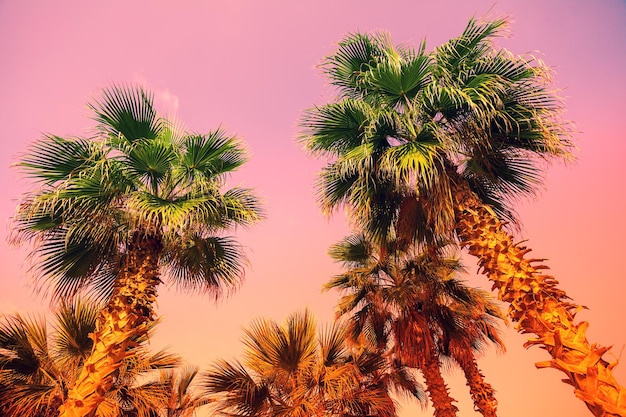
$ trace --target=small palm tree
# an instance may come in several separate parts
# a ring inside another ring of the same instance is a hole
[[[504,348],[498,333],[497,321],[505,316],[485,292],[467,287],[453,276],[463,269],[456,258],[441,258],[440,250],[432,250],[426,253],[391,251],[383,260],[375,256],[376,246],[362,235],[354,235],[331,247],[329,254],[349,268],[346,272],[337,276],[325,285],[325,289],[338,288],[346,294],[338,302],[338,312],[340,316],[351,314],[351,338],[357,340],[363,340],[380,351],[422,371],[436,416],[455,416],[457,411],[440,371],[442,356],[450,356],[465,372],[476,409],[486,416],[494,417],[497,403],[492,387],[485,382],[475,360],[475,353],[485,347],[485,342],[494,342],[497,347]],[[387,248],[398,247],[393,241]]]
[[[329,327],[318,336],[312,316],[306,311],[290,315],[283,325],[269,320],[258,320],[245,333],[244,343],[247,347],[244,363],[219,361],[206,374],[203,381],[204,390],[215,397],[215,406],[220,415],[267,417],[332,417],[365,416],[387,417],[396,416],[396,406],[389,394],[390,388],[423,398],[417,382],[400,365],[392,375],[384,360],[368,351],[349,353],[345,343],[345,332],[338,326]]]
[[[113,383],[111,376],[123,363],[131,340],[144,334],[153,318],[153,305],[162,274],[184,288],[205,291],[219,295],[224,288],[234,288],[242,275],[244,262],[243,254],[233,238],[222,235],[232,226],[250,224],[261,218],[258,202],[249,190],[235,187],[223,192],[226,176],[245,162],[246,156],[241,142],[219,130],[206,134],[190,133],[157,115],[154,109],[152,96],[141,88],[115,87],[104,90],[102,98],[89,106],[97,123],[96,136],[91,138],[66,138],[50,135],[36,143],[18,165],[39,186],[20,203],[15,220],[14,242],[36,240],[35,254],[40,257],[40,273],[53,281],[55,297],[66,297],[84,289],[96,292],[109,300],[99,317],[94,337],[94,347],[62,408],[62,417],[84,416],[97,407]]]
[[[51,332],[43,317],[25,317],[18,314],[5,316],[0,323],[0,385],[5,386],[0,392],[3,416],[12,417],[55,417],[59,415],[59,408],[67,398],[68,388],[72,386],[92,348],[93,342],[88,335],[95,330],[99,307],[96,303],[76,300],[72,303],[64,303],[56,310]],[[131,354],[113,376],[114,380],[113,386],[93,413],[93,417],[126,416],[150,417],[151,410],[164,407],[166,387],[150,378],[151,372],[173,367],[179,363],[179,358],[164,351],[150,355],[145,346],[145,340],[135,340],[137,346],[131,349]]]
[[[347,37],[323,64],[324,71],[339,93],[338,101],[306,111],[302,124],[305,129],[303,140],[312,153],[332,158],[319,179],[319,197],[328,214],[344,203],[351,208],[353,221],[377,242],[381,257],[385,257],[385,242],[392,239],[403,245],[456,241],[477,258],[480,266],[499,292],[499,298],[510,304],[509,315],[522,332],[538,335],[528,344],[539,344],[551,354],[552,360],[536,365],[555,368],[565,373],[566,380],[595,415],[624,415],[626,391],[613,377],[611,364],[601,357],[608,349],[588,342],[585,334],[588,324],[573,321],[579,306],[571,302],[552,277],[542,274],[541,260],[527,258],[528,248],[518,243],[504,226],[506,220],[513,226],[518,221],[513,206],[520,197],[532,195],[542,182],[542,167],[545,161],[569,159],[572,147],[567,126],[560,118],[561,102],[549,87],[549,69],[534,58],[517,56],[493,46],[493,38],[503,33],[507,23],[504,18],[482,23],[472,19],[462,35],[427,53],[423,43],[418,48],[394,47],[388,34],[356,34]]]

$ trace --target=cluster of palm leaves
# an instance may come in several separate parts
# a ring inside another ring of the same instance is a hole
[[[347,268],[325,286],[343,291],[337,311],[346,321],[318,333],[309,312],[291,315],[284,323],[257,320],[245,334],[246,353],[243,362],[217,362],[196,385],[197,367],[173,369],[179,359],[164,352],[151,355],[142,345],[156,318],[153,309],[159,284],[166,278],[183,288],[218,295],[239,285],[247,259],[231,234],[233,227],[254,224],[263,214],[253,191],[237,187],[227,189],[227,175],[247,161],[243,143],[220,129],[201,135],[157,115],[151,95],[142,88],[112,86],[89,106],[97,125],[93,137],[64,138],[48,134],[18,164],[37,186],[21,201],[14,223],[14,242],[33,242],[42,288],[49,284],[55,299],[75,300],[84,292],[92,293],[105,302],[97,308],[77,301],[62,303],[50,337],[42,320],[7,315],[0,325],[0,413],[10,416],[190,416],[197,407],[211,403],[217,413],[232,416],[396,416],[395,392],[426,399],[414,373],[421,371],[437,417],[455,416],[457,411],[440,371],[446,360],[463,368],[477,411],[495,417],[496,397],[476,365],[476,353],[489,343],[503,349],[496,325],[505,318],[486,292],[467,287],[457,276],[462,270],[455,251],[461,246],[477,258],[481,269],[492,281],[500,299],[510,304],[509,316],[522,332],[538,335],[528,344],[540,344],[553,359],[540,365],[559,369],[596,416],[626,415],[626,391],[617,383],[603,354],[608,350],[586,341],[586,324],[573,321],[579,309],[542,269],[541,260],[527,258],[528,249],[512,239],[518,220],[513,206],[519,197],[532,195],[541,183],[544,161],[569,159],[571,148],[567,126],[560,118],[561,101],[549,87],[549,71],[541,62],[493,47],[493,38],[503,33],[507,20],[482,22],[472,19],[462,34],[428,53],[423,43],[417,48],[394,46],[388,34],[350,34],[321,66],[338,94],[334,102],[308,110],[302,120],[304,145],[315,155],[329,159],[318,182],[319,201],[327,214],[345,205],[357,233],[332,247],[330,254]]]
[[[0,414],[9,417],[27,416],[38,417],[54,417],[59,415],[59,407],[67,398],[69,387],[73,386],[80,371],[93,346],[93,341],[89,336],[95,329],[98,312],[102,306],[92,301],[77,299],[69,304],[62,304],[56,311],[50,328],[44,317],[28,317],[17,314],[3,317],[0,323]],[[91,415],[98,417],[156,417],[167,411],[170,417],[178,404],[171,399],[187,386],[180,382],[178,367],[182,361],[179,357],[166,351],[149,352],[146,336],[134,340],[134,347],[130,349],[130,354],[113,375],[113,385]]]
[[[244,363],[219,361],[207,373],[202,383],[215,400],[216,411],[229,416],[341,417],[354,416],[396,417],[396,404],[389,393],[397,392],[423,400],[423,393],[419,384],[407,368],[398,364],[391,364],[375,352],[367,349],[349,349],[346,343],[346,327],[337,324],[318,332],[313,319],[309,312],[291,314],[282,324],[271,320],[257,320],[245,333],[244,343],[246,347]]]

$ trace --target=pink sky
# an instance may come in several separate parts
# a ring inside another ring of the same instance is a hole
[[[216,358],[234,359],[241,351],[241,329],[260,316],[281,320],[292,311],[309,306],[323,323],[332,319],[337,293],[320,293],[320,286],[339,269],[326,254],[327,247],[349,232],[342,215],[324,219],[314,200],[313,184],[321,162],[308,157],[295,141],[302,110],[330,99],[332,93],[316,66],[346,34],[356,31],[388,30],[396,43],[415,45],[425,37],[429,50],[461,32],[471,15],[512,16],[511,37],[498,43],[516,53],[533,53],[555,69],[555,82],[567,100],[567,118],[576,122],[578,163],[550,168],[546,190],[535,200],[518,207],[525,227],[519,238],[527,238],[535,256],[548,258],[552,273],[575,301],[590,308],[577,317],[591,322],[589,340],[614,347],[612,352],[619,357],[626,344],[626,265],[624,251],[626,194],[624,108],[626,93],[626,3],[622,0],[583,0],[469,1],[459,0],[374,2],[369,0],[265,1],[222,0],[190,1],[0,1],[0,123],[2,130],[0,218],[8,222],[18,198],[28,185],[10,166],[42,132],[63,135],[84,135],[92,125],[84,104],[110,83],[141,83],[155,92],[159,108],[178,116],[191,130],[205,132],[220,126],[246,140],[253,158],[231,181],[255,188],[266,202],[268,220],[254,228],[236,232],[248,249],[251,266],[240,291],[216,305],[209,299],[162,287],[158,310],[163,319],[153,343],[156,348],[167,345],[201,367]],[[500,415],[510,417],[560,415],[573,417],[590,415],[555,370],[535,370],[533,363],[548,358],[541,349],[523,350],[523,338],[510,327],[506,332],[507,354],[497,355],[491,351],[479,361],[488,380],[498,392]],[[31,292],[24,249],[9,248],[4,227],[0,242],[0,312],[44,311],[47,304]],[[449,379],[463,417],[475,415],[460,372],[450,372]],[[405,407],[400,416],[432,415],[432,407],[423,412],[415,405]],[[470,285],[488,287],[485,278],[468,276]],[[619,381],[626,385],[626,364],[615,369]],[[473,260],[468,258],[468,269],[474,272]]]

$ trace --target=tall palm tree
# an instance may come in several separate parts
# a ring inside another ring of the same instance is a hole
[[[379,243],[382,256],[386,252],[383,243],[392,235],[406,245],[414,241],[430,244],[455,239],[477,258],[482,270],[494,284],[500,299],[510,303],[509,315],[521,332],[538,335],[527,344],[539,344],[550,353],[553,359],[536,365],[562,370],[577,394],[595,415],[626,415],[626,392],[612,375],[612,366],[602,356],[608,349],[588,342],[585,335],[588,324],[573,321],[580,306],[571,302],[554,278],[541,273],[541,260],[526,258],[529,249],[514,241],[504,222],[515,225],[517,220],[512,204],[519,198],[533,194],[542,181],[543,161],[568,159],[571,149],[567,124],[560,120],[561,102],[549,88],[549,72],[546,66],[532,58],[515,55],[493,46],[493,38],[503,33],[507,22],[503,19],[481,23],[472,18],[462,35],[427,53],[423,42],[417,50],[407,47],[394,47],[387,34],[354,34],[341,42],[336,53],[325,60],[323,68],[331,83],[338,88],[339,96],[336,102],[308,110],[303,118],[303,141],[312,153],[332,158],[319,179],[319,198],[327,213],[344,204],[352,209],[353,221]]]
[[[484,380],[475,360],[475,353],[486,346],[485,342],[492,342],[499,348],[504,349],[498,333],[497,321],[505,316],[485,292],[467,287],[453,275],[463,269],[456,258],[444,258],[435,250],[420,254],[416,250],[396,251],[394,242],[387,246],[394,249],[384,258],[377,258],[375,254],[376,246],[362,235],[354,235],[331,247],[329,252],[334,259],[343,263],[349,268],[346,272],[335,277],[325,285],[325,289],[338,288],[345,294],[338,303],[338,315],[351,314],[351,338],[363,339],[382,352],[387,351],[408,365],[419,368],[422,372],[437,416],[455,416],[457,411],[440,371],[442,355],[448,355],[464,369],[476,408],[485,416],[494,417],[497,403],[492,387]]]
[[[86,287],[107,298],[108,302],[100,314],[94,337],[94,347],[62,408],[61,416],[72,417],[86,415],[100,403],[113,383],[111,375],[124,361],[132,338],[145,333],[154,315],[152,306],[162,277],[167,277],[184,288],[210,292],[217,296],[223,289],[236,287],[243,270],[244,256],[234,239],[223,234],[233,226],[251,224],[260,218],[258,201],[249,190],[237,187],[223,191],[227,175],[245,162],[246,154],[241,142],[219,130],[207,134],[191,133],[158,115],[154,109],[152,95],[140,88],[115,86],[104,90],[102,98],[89,105],[97,122],[96,135],[90,138],[64,138],[50,134],[34,144],[18,165],[39,187],[27,195],[18,208],[13,239],[17,242],[34,240],[36,244],[34,254],[40,257],[40,273],[54,282],[54,296],[67,297]]]
[[[219,361],[205,375],[203,385],[207,392],[215,396],[216,409],[221,415],[267,417],[325,417],[374,416],[379,417],[396,416],[396,406],[389,393],[391,388],[420,397],[422,393],[416,381],[400,365],[392,376],[381,357],[364,350],[351,354],[345,344],[345,333],[340,327],[334,326],[318,334],[312,316],[306,311],[290,315],[283,325],[271,320],[257,320],[245,333],[244,343],[246,347],[244,363]]]
[[[64,303],[56,310],[51,331],[43,317],[26,317],[18,314],[5,316],[0,323],[0,385],[5,386],[0,392],[0,402],[3,416],[12,417],[30,416],[35,417],[55,417],[59,415],[59,407],[67,397],[68,389],[73,384],[92,348],[93,342],[88,335],[95,330],[99,304],[76,300],[72,303]],[[114,385],[93,413],[93,417],[125,416],[149,417],[152,410],[163,407],[165,402],[166,386],[149,377],[152,370],[161,370],[175,366],[179,363],[178,357],[163,351],[152,354],[146,349],[145,340],[135,340],[137,346],[131,349],[132,354],[114,374]]]

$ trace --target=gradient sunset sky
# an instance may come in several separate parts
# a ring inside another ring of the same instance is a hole
[[[201,367],[218,358],[232,359],[241,355],[241,330],[258,316],[281,320],[295,310],[309,307],[323,324],[332,320],[337,292],[320,293],[321,285],[341,269],[325,254],[328,247],[350,232],[342,213],[326,219],[316,204],[313,185],[322,162],[309,157],[296,141],[299,119],[304,109],[327,102],[334,96],[317,66],[347,33],[387,30],[396,44],[416,45],[425,38],[428,50],[461,33],[471,16],[511,16],[510,36],[497,44],[517,54],[534,54],[554,69],[554,84],[566,101],[566,118],[575,122],[578,161],[567,166],[552,166],[548,171],[545,190],[533,201],[520,203],[519,210],[524,227],[518,238],[526,239],[534,257],[547,258],[552,273],[575,302],[589,307],[577,317],[591,323],[588,340],[613,347],[612,353],[626,362],[626,164],[626,0],[519,0],[513,1],[423,0],[212,1],[78,1],[0,0],[0,124],[2,133],[0,218],[6,223],[0,241],[0,313],[46,311],[48,302],[33,292],[25,248],[12,248],[5,242],[16,203],[29,185],[11,166],[43,132],[69,136],[88,135],[93,126],[85,104],[111,83],[137,83],[154,91],[158,108],[181,119],[191,131],[204,132],[220,127],[246,141],[252,158],[229,182],[254,188],[265,202],[268,218],[256,227],[235,231],[247,250],[251,265],[241,290],[217,304],[211,299],[162,286],[157,307],[162,320],[152,341],[154,348],[167,346]],[[505,331],[506,354],[490,351],[478,362],[497,393],[501,417],[591,415],[555,370],[535,370],[534,363],[549,358],[540,348],[522,349],[525,338],[515,332],[512,325]],[[476,415],[460,371],[447,374],[462,417]],[[432,406],[423,412],[417,405],[406,405],[400,416],[432,415]],[[467,275],[469,285],[490,288],[486,278]],[[626,386],[626,363],[615,368],[618,380]],[[468,270],[475,272],[474,259],[466,259]]]

